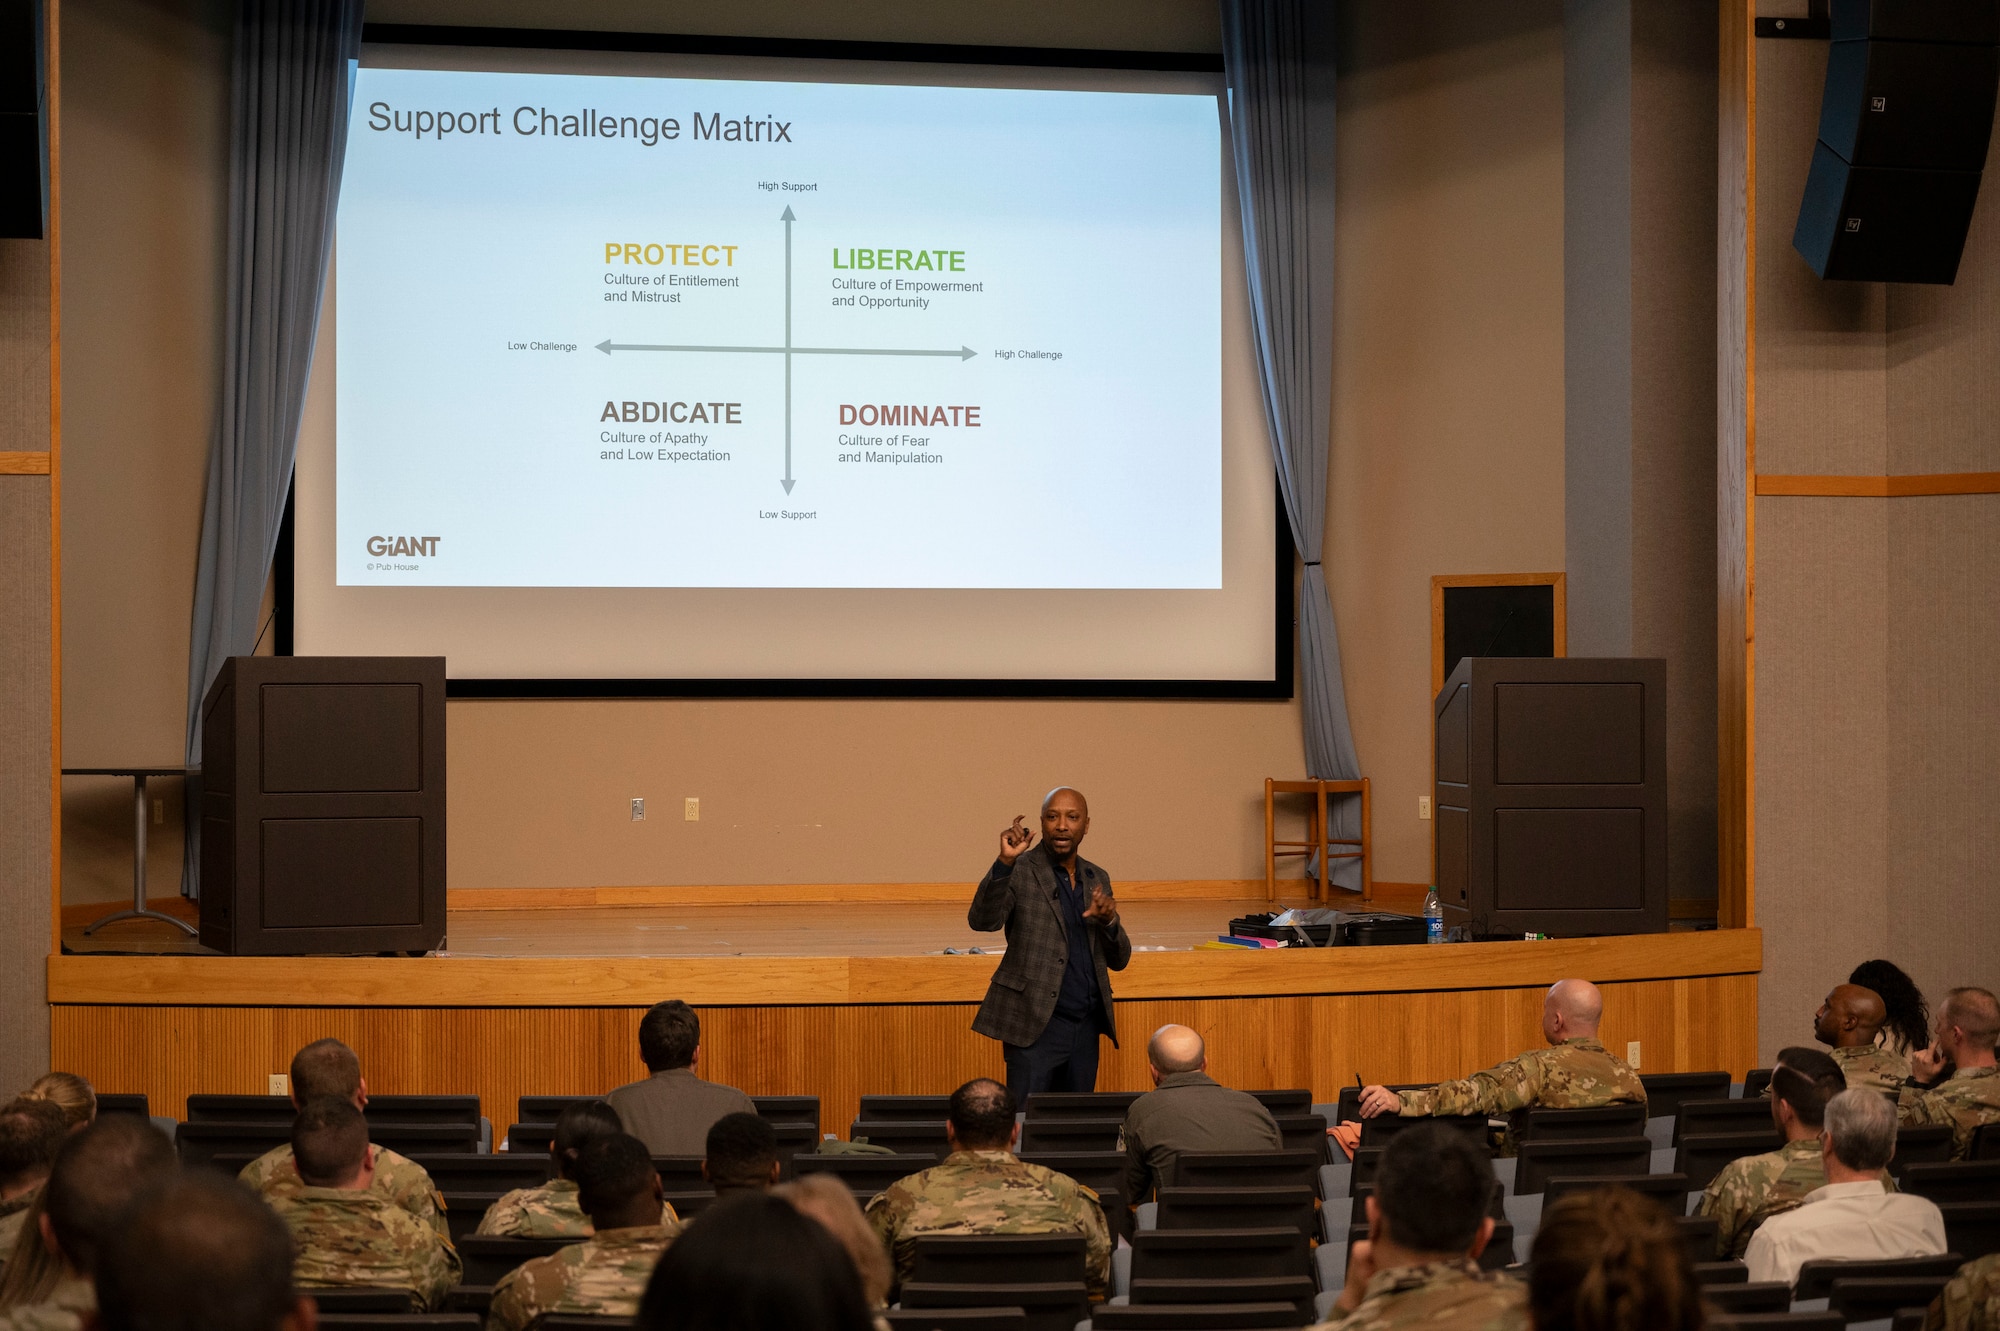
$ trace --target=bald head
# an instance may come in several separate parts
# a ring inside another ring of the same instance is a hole
[[[1950,990],[1937,1012],[1935,1031],[1939,1047],[1950,1053],[1960,1069],[1994,1065],[1996,1041],[2000,1041],[2000,1000],[1984,988],[1962,987]]]
[[[1045,796],[1040,813],[1040,828],[1044,848],[1060,863],[1073,868],[1077,850],[1089,827],[1088,805],[1080,792],[1067,786],[1054,789]]]
[[[1148,1046],[1148,1059],[1157,1076],[1205,1070],[1205,1046],[1201,1036],[1189,1027],[1171,1024],[1159,1028],[1152,1036]]]
[[[1060,786],[1049,791],[1045,796],[1041,804],[1041,809],[1046,813],[1060,797],[1074,802],[1075,807],[1087,817],[1088,813],[1087,801],[1081,792],[1071,787]]]
[[[1565,979],[1551,986],[1545,998],[1543,1018],[1543,1031],[1548,1044],[1555,1045],[1572,1038],[1595,1038],[1602,1018],[1603,1000],[1598,987],[1589,981],[1580,979]]]
[[[1874,990],[1848,982],[1835,987],[1826,997],[1815,1019],[1814,1033],[1819,1042],[1836,1048],[1869,1046],[1873,1043],[1886,1018],[1886,1004]]]

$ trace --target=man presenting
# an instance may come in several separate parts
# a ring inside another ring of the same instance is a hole
[[[1087,804],[1080,792],[1061,786],[1042,801],[1040,844],[1019,815],[1001,835],[998,858],[980,883],[968,912],[968,926],[979,931],[1005,930],[1008,946],[972,1028],[1003,1043],[1008,1088],[1018,1102],[1039,1091],[1094,1091],[1101,1032],[1117,1042],[1108,970],[1123,970],[1132,953],[1106,873],[1076,853],[1089,825]]]

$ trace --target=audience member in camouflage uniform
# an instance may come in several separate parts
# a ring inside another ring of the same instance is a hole
[[[1313,1331],[1392,1331],[1422,1327],[1453,1331],[1526,1331],[1526,1294],[1522,1284],[1498,1273],[1482,1271],[1477,1262],[1495,1228],[1488,1209],[1496,1180],[1486,1153],[1460,1133],[1440,1125],[1424,1125],[1395,1135],[1384,1149],[1373,1192],[1364,1202],[1370,1237],[1351,1245],[1345,1286],[1334,1305],[1332,1317]]]
[[[293,1291],[293,1242],[287,1226],[244,1183],[208,1171],[189,1171],[155,1185],[135,1204],[105,1247],[96,1272],[99,1331],[301,1331],[312,1324],[316,1314],[309,1298]]]
[[[1756,1226],[1769,1216],[1795,1209],[1809,1193],[1827,1184],[1820,1141],[1826,1102],[1847,1088],[1842,1067],[1831,1056],[1814,1049],[1794,1047],[1780,1051],[1772,1073],[1771,1115],[1786,1142],[1779,1150],[1733,1160],[1723,1167],[1704,1191],[1697,1214],[1719,1222],[1714,1256],[1720,1260],[1741,1259]]]
[[[295,1117],[292,1139],[293,1154],[303,1186],[270,1202],[292,1231],[297,1249],[294,1282],[299,1288],[384,1287],[409,1290],[420,1310],[435,1310],[462,1272],[457,1252],[427,1224],[372,1187],[373,1160],[361,1111],[344,1099],[310,1100]]]
[[[1876,1042],[1888,1013],[1881,996],[1862,986],[1850,983],[1836,986],[1825,999],[1814,1020],[1814,1036],[1819,1043],[1829,1046],[1836,1062],[1841,1066],[1848,1089],[1867,1089],[1895,1098],[1911,1072],[1907,1058]]]
[[[295,1109],[314,1099],[333,1098],[351,1102],[359,1111],[368,1105],[367,1085],[355,1052],[341,1041],[329,1038],[310,1043],[293,1056],[289,1076],[290,1097]],[[450,1241],[444,1202],[424,1168],[392,1150],[370,1145],[373,1162],[370,1187],[433,1228],[441,1240]],[[295,1165],[290,1144],[273,1149],[244,1168],[239,1177],[273,1205],[295,1196],[304,1186]]]
[[[1546,994],[1541,1027],[1549,1048],[1530,1051],[1463,1080],[1445,1082],[1433,1088],[1396,1092],[1379,1085],[1365,1087],[1359,1102],[1363,1118],[1392,1113],[1404,1116],[1465,1115],[1509,1116],[1512,1141],[1527,1110],[1535,1108],[1585,1108],[1647,1102],[1643,1084],[1627,1064],[1613,1056],[1597,1039],[1603,1001],[1597,986],[1583,979],[1558,981]]]
[[[590,1220],[582,1208],[572,1170],[581,1149],[591,1141],[623,1131],[617,1115],[605,1101],[571,1103],[557,1117],[552,1145],[552,1161],[557,1177],[537,1187],[511,1190],[488,1208],[475,1233],[484,1236],[551,1238],[564,1237],[585,1238],[594,1233]],[[679,1224],[679,1218],[672,1206],[663,1200],[659,1224]]]
[[[662,1186],[645,1143],[620,1132],[591,1139],[578,1154],[573,1167],[581,1201],[596,1231],[593,1238],[524,1264],[497,1283],[488,1317],[487,1331],[524,1331],[541,1317],[552,1313],[614,1317],[633,1317],[661,1256],[678,1232],[679,1227],[659,1224]]]
[[[2000,1331],[2000,1253],[1994,1253],[1965,1264],[1948,1283],[1938,1298],[1929,1306],[1922,1331]]]
[[[116,1116],[94,1124],[69,1138],[59,1152],[43,1195],[44,1218],[49,1221],[42,1238],[58,1267],[49,1286],[0,1308],[0,1331],[80,1331],[84,1317],[97,1309],[92,1279],[102,1248],[117,1233],[119,1217],[139,1193],[175,1172],[177,1164],[171,1142],[148,1122],[132,1117]],[[11,1301],[18,1293],[15,1282],[8,1282],[6,1298]]]
[[[892,1257],[898,1287],[913,1270],[916,1239],[935,1234],[1077,1233],[1085,1237],[1085,1274],[1092,1298],[1104,1297],[1112,1245],[1096,1192],[1055,1171],[1019,1160],[1012,1152],[1017,1133],[1013,1100],[1005,1086],[980,1078],[957,1088],[950,1100],[946,1133],[953,1150],[943,1163],[900,1180],[870,1201],[866,1214]]]
[[[1921,1086],[1905,1086],[1898,1103],[1900,1126],[1943,1124],[1953,1128],[1953,1159],[1966,1158],[1976,1129],[1985,1124],[2000,1122],[2000,1068],[1996,1068],[1995,1040],[2000,1038],[2000,1002],[1986,989],[1963,987],[1950,991],[1934,1019],[1934,1045],[1911,1056],[1912,1067]],[[1948,1060],[1957,1069],[1947,1080],[1938,1081]]]
[[[31,1205],[42,1190],[57,1154],[67,1138],[70,1123],[60,1109],[48,1101],[19,1098],[0,1108],[0,1272],[4,1270]]]
[[[1528,1303],[1531,1324],[1541,1331],[1604,1331],[1608,1328],[1645,1328],[1649,1331],[1701,1331],[1705,1323],[1703,1292],[1695,1278],[1691,1258],[1673,1216],[1660,1203],[1623,1187],[1613,1186],[1568,1193],[1542,1214],[1529,1258]]]

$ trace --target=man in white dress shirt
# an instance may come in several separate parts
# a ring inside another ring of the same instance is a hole
[[[1886,1260],[1938,1255],[1946,1250],[1944,1226],[1937,1206],[1922,1196],[1886,1192],[1879,1176],[1894,1154],[1897,1112],[1894,1104],[1872,1090],[1848,1090],[1827,1102],[1822,1150],[1828,1184],[1809,1193],[1795,1210],[1770,1218],[1753,1234],[1745,1255],[1750,1280],[1796,1282],[1801,1265],[1810,1260]]]

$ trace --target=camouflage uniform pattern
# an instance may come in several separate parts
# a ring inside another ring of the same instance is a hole
[[[1953,1128],[1953,1159],[1962,1159],[1967,1156],[1973,1134],[1980,1125],[2000,1121],[2000,1067],[1960,1069],[1952,1077],[1927,1091],[1905,1086],[1899,1098],[1899,1122],[1900,1126],[1947,1125]]]
[[[913,1271],[916,1239],[927,1235],[950,1234],[1081,1233],[1085,1239],[1085,1277],[1093,1300],[1104,1297],[1112,1245],[1097,1194],[1065,1175],[1020,1160],[1007,1150],[960,1151],[950,1154],[942,1164],[901,1179],[869,1202],[866,1215],[892,1257],[898,1287]]]
[[[538,1187],[514,1190],[504,1195],[489,1207],[475,1232],[482,1236],[553,1238],[561,1237],[588,1238],[595,1232],[590,1219],[581,1209],[578,1185],[571,1180],[557,1179]],[[678,1227],[680,1220],[671,1203],[663,1201],[661,1224]]]
[[[291,1229],[297,1249],[293,1283],[300,1288],[363,1286],[410,1289],[420,1310],[435,1310],[462,1273],[460,1259],[448,1241],[441,1239],[423,1222],[376,1190],[343,1190],[308,1186],[272,1202],[273,1208]]]
[[[445,1202],[422,1166],[387,1148],[370,1145],[376,1159],[370,1191],[384,1195],[396,1205],[432,1226],[440,1239],[450,1242]],[[294,1164],[291,1147],[287,1144],[274,1149],[245,1167],[238,1177],[276,1208],[285,1199],[297,1196],[306,1187]]]
[[[48,1300],[41,1303],[19,1306],[0,1314],[0,1331],[81,1331],[84,1315],[96,1313],[95,1289],[89,1280],[72,1275],[66,1277],[52,1292]]]
[[[1715,1257],[1721,1260],[1742,1259],[1755,1226],[1771,1216],[1797,1208],[1808,1193],[1827,1183],[1819,1137],[1790,1141],[1777,1151],[1733,1160],[1720,1171],[1704,1192],[1696,1214],[1719,1221]]]
[[[1847,1089],[1867,1089],[1893,1098],[1897,1096],[1912,1072],[1907,1058],[1881,1046],[1869,1045],[1860,1047],[1832,1048],[1827,1052],[1841,1066]]]
[[[1444,1082],[1433,1088],[1398,1092],[1403,1116],[1483,1114],[1510,1118],[1510,1141],[1517,1135],[1527,1110],[1535,1108],[1589,1108],[1628,1103],[1646,1104],[1646,1094],[1637,1074],[1594,1038],[1574,1037],[1557,1046],[1530,1051],[1462,1080]]]
[[[548,1313],[622,1317],[634,1317],[655,1267],[678,1231],[678,1224],[609,1230],[587,1241],[568,1246],[551,1255],[529,1261],[501,1279],[495,1288],[486,1331],[522,1331]]]
[[[1403,1328],[1437,1328],[1441,1331],[1528,1331],[1525,1285],[1501,1273],[1481,1271],[1472,1260],[1401,1267],[1377,1272],[1365,1285],[1363,1299],[1353,1312],[1316,1325],[1311,1331],[1399,1331]]]
[[[1922,1331],[2000,1331],[2000,1253],[1987,1255],[1964,1265],[1945,1287],[1939,1298],[1930,1305]]]

